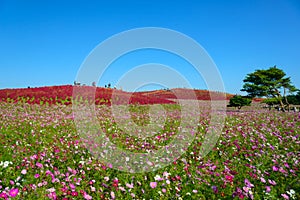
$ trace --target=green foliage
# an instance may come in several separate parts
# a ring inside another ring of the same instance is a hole
[[[290,104],[296,105],[300,105],[300,91],[297,91],[299,92],[295,95],[289,95],[288,94],[287,99]]]
[[[238,109],[240,109],[244,106],[249,106],[251,104],[252,100],[250,98],[244,97],[240,95],[236,95],[234,96],[230,99],[229,106],[232,107],[238,107]]]
[[[280,103],[278,99],[276,98],[267,98],[269,99],[265,99],[260,103],[265,103],[270,106],[273,105],[279,105]]]

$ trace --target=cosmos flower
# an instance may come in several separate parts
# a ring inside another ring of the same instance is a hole
[[[157,187],[157,182],[150,182],[150,187],[153,189]]]
[[[12,197],[16,197],[19,192],[20,191],[16,188],[12,188],[9,192],[9,196]]]

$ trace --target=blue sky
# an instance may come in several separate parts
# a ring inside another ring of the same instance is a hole
[[[195,40],[204,47],[216,64],[222,76],[226,91],[230,93],[240,93],[246,74],[252,72],[256,69],[264,69],[276,65],[287,73],[296,87],[300,89],[300,2],[296,0],[253,0],[249,1],[235,0],[224,1],[220,0],[203,1],[199,0],[191,1],[164,1],[160,0],[144,1],[139,0],[123,1],[50,1],[30,0],[26,1],[0,0],[0,88],[13,88],[33,86],[72,84],[82,63],[88,54],[101,42],[115,34],[134,28],[149,27],[161,27],[175,30],[187,35]],[[179,72],[189,80],[192,87],[202,89],[206,87],[202,77],[197,76],[191,66],[185,65],[183,60],[162,52],[152,51],[145,51],[134,55],[129,55],[126,61],[120,60],[106,72],[98,85],[103,86],[108,83],[116,84],[118,78],[128,70],[138,64],[164,61]]]

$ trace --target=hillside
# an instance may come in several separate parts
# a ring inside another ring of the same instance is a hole
[[[75,99],[83,101],[91,101],[95,93],[95,103],[98,105],[104,104],[111,105],[112,97],[113,94],[113,104],[128,104],[126,103],[135,104],[173,104],[175,99],[193,99],[197,98],[199,100],[228,100],[234,95],[230,94],[226,94],[218,92],[210,92],[206,90],[196,90],[177,88],[170,90],[160,90],[131,93],[115,89],[98,87],[84,86],[63,85],[61,86],[52,86],[31,88],[11,89],[4,89],[0,90],[0,101],[13,103],[20,102],[24,102],[32,104],[45,104],[49,105],[54,104],[60,104],[69,105],[71,102],[74,87],[76,87],[76,91],[80,93],[80,95],[76,95]],[[88,98],[83,98],[79,96],[91,96]]]

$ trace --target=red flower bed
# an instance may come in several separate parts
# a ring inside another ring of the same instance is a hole
[[[131,93],[109,88],[103,88],[87,86],[79,86],[65,85],[63,86],[40,87],[34,88],[10,89],[6,89],[0,90],[0,101],[11,102],[25,102],[31,104],[45,104],[49,105],[56,104],[63,104],[67,105],[71,104],[73,98],[77,100],[82,101],[88,101],[90,102],[95,101],[95,104],[99,105],[103,104],[107,105],[111,105],[112,100],[114,104],[154,104],[174,104],[175,102],[166,99],[153,96],[146,96],[140,93]],[[73,88],[75,92],[75,96],[73,97]]]

